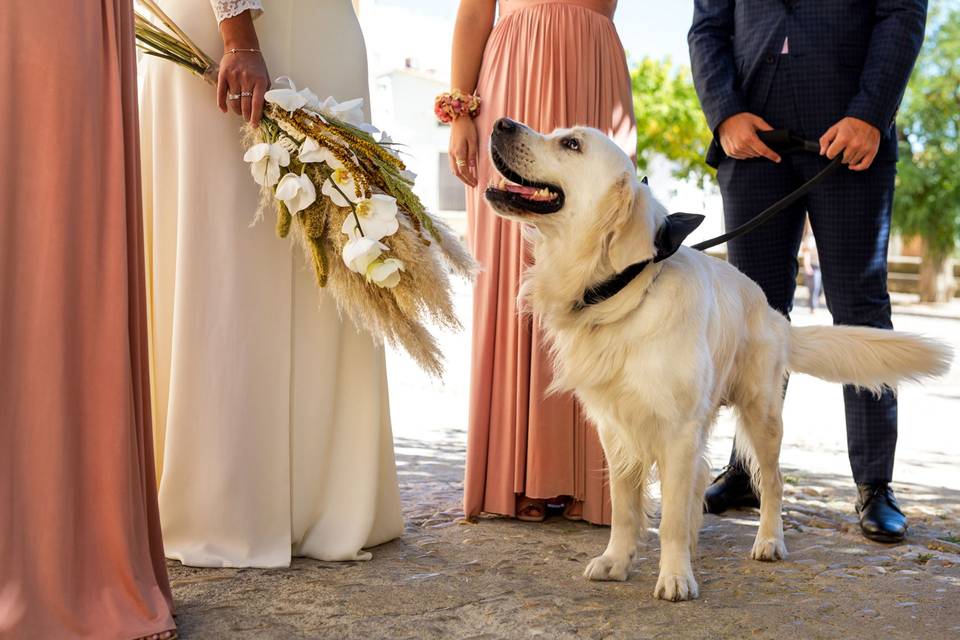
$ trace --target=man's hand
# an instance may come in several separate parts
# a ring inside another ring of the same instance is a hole
[[[845,117],[826,132],[820,139],[820,154],[825,155],[832,160],[843,151],[843,161],[852,171],[862,171],[869,169],[878,153],[881,137],[880,131],[872,125],[862,120],[852,117]]]
[[[764,144],[757,135],[757,131],[768,131],[774,129],[761,118],[751,113],[743,112],[725,119],[719,126],[717,133],[724,152],[730,157],[740,160],[752,158],[765,157],[776,163],[781,161],[780,156]]]

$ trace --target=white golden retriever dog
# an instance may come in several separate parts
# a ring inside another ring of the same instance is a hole
[[[485,193],[499,216],[527,224],[536,264],[526,271],[520,295],[525,305],[539,315],[552,343],[555,359],[555,390],[573,390],[597,427],[610,469],[612,527],[607,550],[587,564],[585,576],[593,580],[626,580],[639,536],[646,528],[645,486],[655,464],[662,484],[661,559],[655,597],[673,601],[696,598],[699,590],[690,565],[702,519],[702,495],[708,483],[707,438],[720,406],[732,406],[738,414],[738,444],[751,462],[761,498],[759,530],[750,557],[771,562],[786,556],[781,515],[782,481],[778,462],[782,436],[783,387],[789,371],[875,390],[896,386],[900,381],[945,373],[952,355],[947,347],[921,337],[889,331],[854,327],[794,327],[768,305],[760,287],[729,264],[684,246],[664,261],[651,262],[658,252],[669,255],[691,229],[690,216],[675,222],[638,179],[630,159],[601,132],[580,127],[543,136],[507,119],[498,122],[491,139],[491,155],[502,178]],[[610,280],[627,270],[626,286],[610,295]]]

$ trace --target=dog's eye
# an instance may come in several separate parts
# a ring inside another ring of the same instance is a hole
[[[580,152],[582,147],[580,142],[577,138],[571,137],[566,137],[561,140],[561,145],[567,149],[576,152]]]

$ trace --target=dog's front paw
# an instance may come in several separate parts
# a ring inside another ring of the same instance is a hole
[[[763,539],[757,538],[753,546],[751,553],[751,558],[758,561],[772,562],[781,560],[787,557],[787,551],[784,542],[781,538],[769,538]]]
[[[697,582],[691,573],[667,573],[661,572],[658,579],[654,594],[656,598],[669,601],[676,602],[696,599],[699,594]]]
[[[630,561],[629,557],[619,558],[604,554],[593,559],[589,562],[584,572],[584,576],[590,580],[599,581],[623,581],[627,580]]]

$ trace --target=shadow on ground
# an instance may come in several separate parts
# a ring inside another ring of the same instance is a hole
[[[657,574],[658,545],[654,531],[643,542],[627,583],[590,583],[580,576],[586,561],[603,550],[608,529],[554,518],[538,525],[487,517],[474,524],[463,524],[460,503],[462,485],[463,433],[451,432],[426,440],[403,438],[397,440],[398,469],[407,522],[403,538],[374,549],[374,560],[367,563],[327,563],[298,558],[288,570],[193,569],[170,563],[180,627],[184,638],[631,638],[946,638],[960,635],[960,491],[899,482],[897,489],[912,525],[908,544],[886,547],[861,538],[853,514],[854,490],[846,476],[807,475],[786,468],[785,525],[790,558],[772,565],[747,559],[759,517],[753,510],[706,517],[695,567],[702,598],[690,603],[668,604],[651,598]]]

